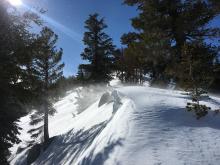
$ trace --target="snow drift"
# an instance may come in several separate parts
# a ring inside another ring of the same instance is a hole
[[[209,115],[199,120],[196,119],[193,113],[184,111],[186,104],[189,99],[187,95],[183,95],[181,91],[170,90],[147,87],[148,86],[141,87],[135,86],[123,87],[118,85],[116,80],[111,84],[117,84],[105,97],[109,98],[104,100],[101,105],[98,100],[81,113],[77,113],[74,98],[78,95],[74,91],[60,101],[55,104],[58,113],[51,117],[49,122],[50,134],[54,139],[50,145],[38,158],[33,164],[37,165],[42,164],[55,164],[98,165],[102,164],[111,165],[117,164],[121,165],[147,165],[164,164],[169,165],[182,164],[205,165],[209,164],[216,165],[220,164],[220,116],[210,112]],[[11,157],[11,164],[26,164],[27,149]],[[202,103],[213,108],[220,108],[220,99],[216,97],[211,97],[203,99]],[[28,116],[22,118],[20,124],[23,129],[21,136],[24,140],[28,136],[25,132],[27,125]]]

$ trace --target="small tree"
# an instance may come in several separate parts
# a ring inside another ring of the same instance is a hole
[[[62,49],[57,50],[55,45],[58,39],[58,37],[52,30],[45,26],[37,37],[36,42],[37,51],[34,53],[36,53],[36,57],[34,62],[35,74],[39,81],[39,86],[41,86],[41,91],[37,91],[41,94],[38,95],[43,99],[38,100],[40,101],[42,106],[41,107],[43,111],[39,111],[35,117],[33,116],[34,122],[33,120],[33,124],[37,123],[42,120],[36,118],[38,115],[38,117],[43,113],[42,118],[43,116],[44,124],[43,128],[44,132],[44,142],[46,142],[49,140],[48,121],[48,116],[49,114],[53,114],[55,111],[53,107],[52,106],[49,93],[51,86],[53,86],[62,75],[63,74],[62,70],[64,66],[64,63],[60,64],[63,52]],[[34,135],[37,136],[37,134]]]
[[[112,40],[104,31],[104,29],[108,27],[107,26],[104,22],[104,18],[98,19],[99,15],[96,13],[97,14],[90,15],[88,19],[85,22],[85,27],[88,31],[84,33],[84,36],[83,41],[86,46],[83,53],[82,52],[81,56],[83,60],[87,60],[91,63],[85,68],[84,69],[91,73],[90,79],[94,82],[108,82],[111,78],[110,74],[113,55],[115,46],[113,45]]]
[[[216,50],[209,45],[204,44],[199,41],[196,41],[190,44],[185,44],[184,48],[183,57],[179,70],[181,70],[180,77],[181,77],[180,82],[191,95],[193,103],[188,103],[187,106],[187,110],[190,111],[194,111],[196,114],[198,119],[207,114],[210,108],[204,105],[200,105],[199,101],[200,101],[202,95],[207,93],[207,91],[210,85],[213,80],[213,66],[214,59],[217,54]]]

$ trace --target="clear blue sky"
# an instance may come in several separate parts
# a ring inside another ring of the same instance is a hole
[[[88,18],[89,14],[92,14],[96,12],[100,14],[100,16],[104,17],[108,27],[106,30],[107,34],[108,34],[113,38],[114,44],[120,48],[121,47],[120,40],[121,35],[130,31],[134,31],[131,25],[130,19],[137,15],[137,10],[133,7],[129,7],[122,4],[124,0],[22,0],[24,4],[21,9],[27,8],[31,8],[35,7],[42,8],[47,10],[47,14],[44,14],[43,19],[48,22],[47,25],[51,27],[59,37],[58,47],[63,48],[64,52],[63,56],[63,60],[65,64],[64,73],[65,76],[69,76],[77,74],[77,68],[80,63],[85,63],[81,59],[80,55],[83,50],[84,46],[82,41],[83,35],[85,31],[84,26],[84,21]],[[212,21],[211,26],[220,26],[220,17],[219,17]],[[208,42],[217,43],[217,41],[210,41]]]
[[[133,30],[131,26],[130,19],[136,15],[137,15],[136,9],[122,4],[124,0],[22,0],[25,5],[29,7],[34,7],[43,8],[47,10],[47,12],[44,17],[50,27],[58,34],[59,38],[58,46],[63,48],[64,52],[63,56],[63,60],[65,64],[64,73],[65,76],[76,74],[78,65],[83,62],[81,59],[80,55],[83,50],[84,46],[82,41],[83,35],[85,31],[84,26],[84,21],[88,18],[89,14],[92,14],[96,12],[100,14],[100,16],[104,17],[108,27],[106,31],[108,35],[113,38],[114,44],[119,47],[121,47],[120,38],[122,34]]]

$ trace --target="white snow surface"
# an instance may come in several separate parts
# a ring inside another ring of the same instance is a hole
[[[53,106],[57,109],[57,113],[49,119],[50,136],[55,138],[46,151],[42,152],[38,159],[32,164],[37,165],[104,165],[194,165],[220,165],[220,115],[212,115],[215,113],[210,113],[205,117],[198,120],[195,118],[194,114],[185,110],[186,103],[190,99],[181,91],[153,88],[146,86],[132,86],[122,87],[117,80],[110,85],[117,90],[119,94],[121,104],[117,101],[118,110],[112,107],[115,102],[110,102],[98,107],[99,99],[97,101],[80,114],[77,115],[75,101],[76,93],[72,92]],[[20,119],[20,125],[23,129],[20,136],[23,142],[19,145],[23,145],[25,141],[30,140],[27,131],[31,127],[27,124],[30,120],[29,115]],[[25,164],[27,153],[27,149],[17,155],[15,150],[19,147],[15,145],[12,149],[13,154],[11,164]],[[220,98],[216,97],[210,97],[200,102],[216,109],[220,107]]]
[[[114,79],[110,81],[109,85],[115,87],[117,87],[122,86],[121,82],[116,76]]]

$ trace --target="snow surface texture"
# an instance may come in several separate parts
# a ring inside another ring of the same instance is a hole
[[[189,99],[187,95],[183,95],[181,91],[167,90],[148,87],[147,86],[141,87],[136,86],[124,87],[120,87],[116,81],[111,85],[118,87],[111,94],[113,101],[108,102],[98,107],[99,100],[98,100],[81,113],[77,114],[74,102],[75,92],[71,93],[62,100],[56,103],[55,106],[58,112],[55,116],[50,118],[50,136],[56,136],[54,140],[44,153],[41,153],[40,157],[35,161],[35,165],[69,164],[74,165],[146,165],[209,165],[220,165],[220,115],[215,116],[211,113],[207,116],[199,120],[196,119],[193,113],[184,111],[186,104]],[[220,98],[212,97],[201,102],[213,108],[220,108]],[[25,160],[26,150],[14,156],[10,164],[24,164]],[[28,117],[21,118],[20,126],[26,130],[28,126],[25,123]],[[28,135],[22,130],[21,138],[24,138]],[[76,114],[74,119],[72,113]]]
[[[55,108],[57,112],[54,116],[50,116],[49,119],[49,133],[51,137],[59,135],[63,133],[65,133],[73,128],[73,125],[70,124],[75,120],[74,116],[76,116],[77,112],[75,103],[76,101],[77,94],[74,90],[74,92],[70,93],[65,97],[61,100],[54,104],[54,108]],[[20,132],[19,138],[20,138],[22,142],[17,145],[15,145],[9,150],[12,152],[12,156],[8,159],[11,161],[11,164],[21,164],[23,165],[23,161],[26,159],[27,155],[27,153],[26,153],[28,149],[23,150],[23,151],[18,153],[17,151],[26,148],[28,145],[33,139],[31,139],[30,134],[26,133],[34,126],[29,126],[31,114],[35,113],[33,112],[28,115],[20,119],[19,125],[22,129]],[[36,139],[40,142],[41,139]]]

